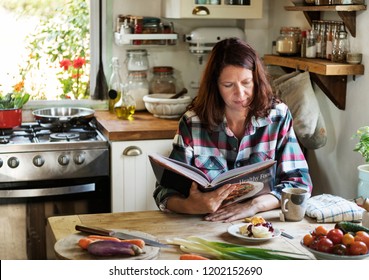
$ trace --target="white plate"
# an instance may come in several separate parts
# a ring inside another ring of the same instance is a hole
[[[247,242],[254,243],[259,243],[269,241],[280,236],[281,233],[279,229],[275,228],[274,227],[274,232],[272,237],[266,238],[262,238],[250,237],[240,234],[239,228],[246,225],[245,223],[240,223],[242,224],[237,224],[233,225],[228,228],[228,233],[236,237],[246,240]]]

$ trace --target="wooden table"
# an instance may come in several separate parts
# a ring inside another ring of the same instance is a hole
[[[289,239],[281,236],[268,242],[260,244],[247,244],[245,241],[232,236],[227,232],[227,228],[232,224],[239,223],[243,221],[238,221],[230,223],[203,221],[202,216],[198,216],[175,214],[170,214],[157,211],[127,212],[118,213],[78,215],[51,217],[48,220],[48,228],[51,240],[55,242],[77,232],[74,225],[80,224],[101,227],[111,229],[126,229],[144,232],[152,235],[162,242],[169,238],[178,237],[187,237],[193,235],[204,237],[212,240],[216,240],[265,248],[277,249],[306,254],[310,258],[314,257],[300,245],[300,241],[306,233],[313,230],[317,224],[314,220],[307,218],[300,222],[281,222],[279,219],[279,209],[259,214],[268,221],[272,222],[275,227],[293,236],[295,239]],[[159,254],[158,259],[162,259],[167,260],[171,259],[178,260],[179,256],[182,252],[176,247],[172,248],[161,248]],[[333,228],[335,224],[325,224],[328,229]]]

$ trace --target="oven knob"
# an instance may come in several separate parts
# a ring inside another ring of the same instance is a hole
[[[74,157],[74,160],[75,164],[80,165],[84,163],[85,161],[85,155],[82,153],[78,154],[77,153]]]
[[[43,166],[43,165],[45,162],[44,158],[42,156],[38,155],[33,158],[33,163],[36,167],[40,167]]]
[[[0,169],[3,165],[3,161],[4,160],[0,159]]]
[[[7,162],[9,167],[11,168],[15,168],[19,166],[19,159],[15,157],[11,157],[7,160],[9,161]]]
[[[66,155],[60,155],[58,159],[59,164],[65,166],[69,164],[69,157]]]

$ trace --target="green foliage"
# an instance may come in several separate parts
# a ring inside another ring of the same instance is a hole
[[[362,126],[364,127],[360,127],[357,131],[356,134],[353,135],[353,138],[359,138],[359,142],[356,145],[354,151],[358,152],[362,155],[366,162],[369,162],[369,126]]]
[[[20,74],[25,82],[25,86],[31,94],[33,99],[63,99],[65,98],[78,99],[88,98],[89,80],[89,69],[90,50],[89,43],[90,39],[89,30],[89,13],[88,0],[72,0],[70,1],[58,1],[61,5],[51,13],[49,13],[42,17],[39,24],[34,33],[27,38],[27,50],[29,54],[20,70]],[[67,60],[73,61],[82,57],[86,63],[78,69],[78,78],[70,71],[66,71],[61,64],[62,61]],[[46,6],[54,2],[49,0],[38,0],[39,3],[45,3]],[[54,87],[50,92],[50,84],[55,83]]]

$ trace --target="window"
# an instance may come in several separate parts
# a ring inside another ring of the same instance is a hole
[[[15,85],[31,94],[31,101],[27,102],[26,108],[38,107],[43,105],[58,104],[88,105],[92,107],[104,107],[106,102],[93,100],[90,97],[96,85],[96,81],[92,81],[89,77],[96,77],[97,61],[91,61],[92,53],[98,53],[98,21],[99,1],[93,0],[2,0],[0,6],[0,21],[3,28],[0,29],[0,37],[5,38],[0,55],[0,93],[4,94],[13,91]]]

